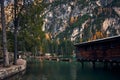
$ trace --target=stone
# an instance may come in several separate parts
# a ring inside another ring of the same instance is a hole
[[[116,13],[120,16],[120,7],[115,7],[113,8]]]
[[[26,61],[22,59],[18,59],[16,63],[17,65],[21,65],[26,64]]]

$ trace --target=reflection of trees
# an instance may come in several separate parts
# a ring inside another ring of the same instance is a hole
[[[71,70],[70,74],[71,72],[70,76],[71,74],[71,78],[73,79],[70,80],[76,80],[77,78],[77,64],[72,64],[71,67],[70,71]]]

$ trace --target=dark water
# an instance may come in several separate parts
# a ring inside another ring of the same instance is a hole
[[[104,71],[104,70],[100,68],[95,70],[93,70],[90,63],[86,63],[84,69],[82,68],[80,63],[74,62],[64,62],[48,61],[40,62],[36,61],[38,62],[33,62],[29,63],[25,74],[23,76],[22,73],[19,74],[13,77],[12,77],[9,79],[7,80],[120,80],[119,74],[111,72],[112,71]]]

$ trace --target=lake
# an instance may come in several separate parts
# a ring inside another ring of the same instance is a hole
[[[24,74],[21,73],[14,76],[8,79],[5,80],[120,80],[119,74],[114,72],[113,74],[113,72],[104,70],[101,68],[100,67],[94,70],[93,68],[92,70],[92,66],[91,63],[85,63],[85,65],[83,69],[80,62],[65,62],[49,61],[45,61],[41,62],[37,61],[30,61],[32,62],[28,62],[27,69],[26,68],[26,73]],[[103,66],[99,64],[98,66]]]

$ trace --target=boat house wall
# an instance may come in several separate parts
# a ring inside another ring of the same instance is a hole
[[[115,61],[120,62],[120,36],[113,36],[115,37],[110,37],[102,39],[95,40],[90,42],[84,42],[79,44],[75,44],[76,50],[76,55],[77,59],[82,60],[92,60],[107,61]]]

